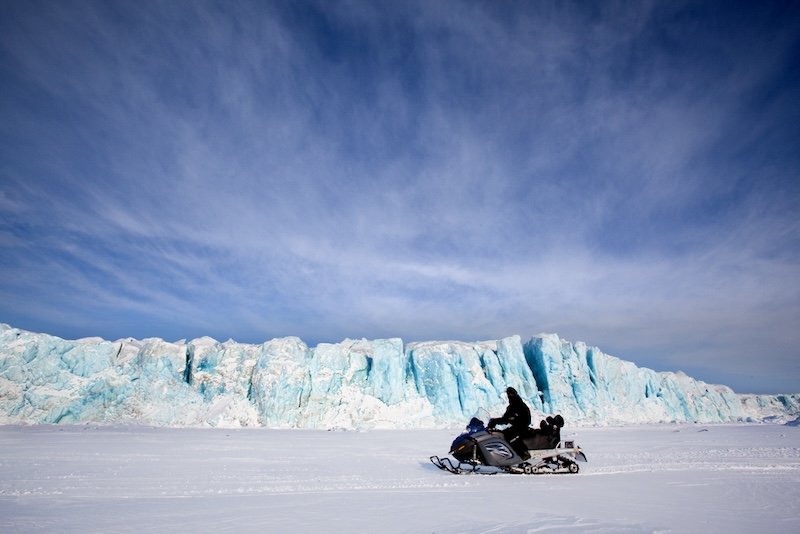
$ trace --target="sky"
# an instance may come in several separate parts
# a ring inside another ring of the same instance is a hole
[[[678,371],[743,392],[800,392],[800,4],[796,2],[614,2],[108,1],[5,1],[0,4],[0,323],[71,339],[87,336],[181,339],[203,336],[256,343],[282,336],[300,336],[309,346],[348,338],[469,341],[552,332],[657,371]]]

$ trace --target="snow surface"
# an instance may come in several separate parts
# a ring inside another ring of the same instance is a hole
[[[404,344],[401,339],[351,340],[311,348],[298,338],[273,339],[262,344],[219,342],[208,337],[172,343],[159,339],[105,341],[94,337],[71,341],[0,325],[0,424],[31,423],[65,423],[144,424],[160,426],[266,426],[274,428],[458,428],[480,408],[503,411],[506,386],[513,386],[539,415],[562,413],[569,423],[610,424],[672,422],[790,421],[800,416],[800,395],[738,395],[725,386],[707,384],[680,373],[657,372],[603,353],[597,348],[564,340],[553,334],[538,335],[523,343],[519,336],[484,342],[436,341]]]
[[[0,532],[377,532],[388,533],[411,532],[700,532],[704,533],[800,532],[800,428],[771,424],[701,426],[690,424],[601,428],[565,428],[563,432],[583,446],[589,460],[578,475],[452,475],[433,468],[426,457],[445,453],[455,433],[447,430],[385,430],[328,432],[319,430],[219,429],[49,425],[0,427]]]

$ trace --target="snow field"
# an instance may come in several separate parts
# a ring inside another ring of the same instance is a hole
[[[800,428],[774,425],[666,425],[616,428],[565,428],[565,438],[575,438],[589,456],[579,475],[449,475],[431,466],[426,457],[445,454],[457,430],[377,430],[369,432],[248,429],[186,429],[135,427],[67,426],[0,427],[0,532],[10,532],[346,532],[800,532]]]

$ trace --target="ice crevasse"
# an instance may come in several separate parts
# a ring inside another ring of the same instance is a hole
[[[183,426],[265,426],[279,428],[396,428],[459,427],[480,409],[502,414],[507,386],[515,387],[537,415],[560,413],[573,423],[610,424],[677,422],[791,421],[800,415],[800,395],[738,395],[726,386],[707,384],[679,372],[657,372],[600,352],[598,348],[564,340],[553,334],[541,334],[524,341],[518,336],[483,342],[434,341],[403,344],[402,339],[352,340],[309,347],[297,337],[274,339],[258,345],[202,338],[189,341],[167,342],[158,338],[109,341],[98,338],[68,340],[0,325],[0,424],[69,423],[132,424]]]

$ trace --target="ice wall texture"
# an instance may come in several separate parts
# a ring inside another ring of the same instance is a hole
[[[381,428],[460,427],[481,408],[496,416],[505,408],[505,387],[514,386],[539,416],[561,412],[571,423],[606,424],[669,422],[791,421],[800,414],[800,395],[759,396],[738,395],[725,386],[705,384],[680,373],[656,372],[602,353],[599,349],[563,340],[551,334],[537,336],[524,343],[518,336],[487,342],[426,342],[405,344],[399,339],[346,341],[309,348],[300,338],[275,339],[258,345],[216,341],[208,337],[172,343],[158,339],[106,341],[96,337],[70,341],[0,325],[0,423],[77,423],[171,425],[256,426],[291,428]]]

